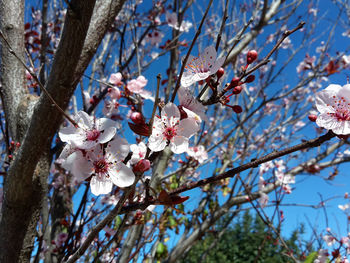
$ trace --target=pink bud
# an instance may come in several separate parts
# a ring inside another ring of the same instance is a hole
[[[247,54],[247,64],[250,64],[256,60],[258,56],[258,54],[256,50],[250,50]]]

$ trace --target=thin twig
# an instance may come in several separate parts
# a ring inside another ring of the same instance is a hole
[[[261,164],[278,158],[292,153],[298,151],[316,147],[329,140],[336,136],[331,130],[328,133],[319,137],[285,149],[280,151],[275,151],[265,156],[238,167],[232,169],[219,175],[215,175],[211,177],[194,182],[190,182],[183,185],[172,191],[169,191],[168,195],[174,196],[192,189],[204,186],[205,185],[217,182],[223,179],[235,176],[235,175],[252,168],[256,168]],[[122,208],[121,210],[121,214],[139,209],[145,210],[149,205],[156,204],[156,200],[144,200],[146,201],[135,204],[131,204]]]
[[[200,24],[193,40],[192,41],[191,45],[186,55],[184,60],[182,61],[182,65],[179,76],[176,83],[175,89],[172,95],[171,102],[174,102],[176,95],[177,92],[180,86],[180,81],[182,76],[188,59],[196,41],[199,36],[201,32],[201,29],[204,23],[204,21],[208,13],[213,0],[210,0],[210,1],[204,14]]]

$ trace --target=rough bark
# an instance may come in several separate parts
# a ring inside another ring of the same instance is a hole
[[[40,158],[48,147],[50,147],[52,138],[59,126],[62,118],[60,113],[52,104],[46,95],[42,94],[34,109],[30,124],[16,157],[10,166],[4,187],[4,202],[2,208],[2,216],[0,224],[0,262],[18,262],[24,239],[31,222],[41,201],[41,189],[37,186],[33,175]],[[74,74],[84,43],[95,2],[94,0],[78,0],[71,1],[67,13],[61,40],[57,50],[50,75],[47,81],[46,88],[56,102],[62,109],[66,109],[75,88],[72,84],[74,79]]]
[[[1,45],[1,75],[0,73],[1,83],[0,91],[3,107],[5,112],[6,122],[9,128],[9,135],[13,138],[11,139],[19,142],[21,138],[17,135],[17,124],[16,122],[17,108],[23,97],[26,93],[25,78],[25,70],[18,59],[11,54],[3,40],[0,37]],[[16,0],[12,1],[0,1],[0,29],[12,47],[13,50],[23,61],[25,56],[24,39],[24,0]]]

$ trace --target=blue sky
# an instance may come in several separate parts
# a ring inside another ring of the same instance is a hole
[[[325,180],[328,176],[331,169],[325,169],[319,174],[315,175],[297,176],[295,187],[292,194],[284,197],[283,204],[297,204],[316,205],[321,201],[320,196],[326,200],[332,197],[337,197],[337,198],[327,202],[324,209],[316,209],[299,206],[281,206],[280,209],[284,210],[285,218],[283,225],[284,234],[288,235],[301,223],[305,223],[307,232],[306,237],[312,233],[312,227],[316,227],[319,232],[323,231],[326,227],[330,227],[339,236],[347,234],[348,228],[346,215],[336,206],[347,203],[343,198],[344,193],[350,190],[350,185],[349,172],[350,164],[341,164],[338,174],[333,181]],[[338,18],[338,9],[336,9],[330,0],[319,1],[319,7],[317,18],[326,17],[315,29],[315,36],[314,43],[308,48],[302,48],[302,52],[291,62],[287,68],[287,74],[281,77],[279,81],[271,88],[271,92],[281,88],[282,84],[296,85],[297,81],[296,67],[307,52],[310,56],[316,55],[316,47],[320,45],[322,41],[326,41],[328,36],[323,33],[333,26],[336,21],[340,21],[339,25],[335,28],[334,36],[330,42],[331,50],[330,57],[335,56],[338,51],[345,51],[347,55],[350,45],[350,39],[341,35],[345,30],[344,25]],[[156,76],[159,72],[166,77],[164,63],[167,63],[167,58],[158,60],[148,69],[143,73],[149,81],[146,89],[154,92],[154,87],[156,87]],[[334,74],[329,77],[329,84],[333,83],[342,85],[346,83],[350,71],[346,70],[341,73]],[[190,200],[185,203],[187,209],[191,210],[192,207],[196,205],[199,197],[199,190],[194,190],[182,195],[190,195]],[[291,21],[287,28],[293,28],[300,20],[304,20],[310,23],[314,23],[312,16],[306,17],[307,11],[300,11],[304,16],[299,17],[295,16]],[[310,139],[316,137],[313,124],[301,131],[305,139]],[[272,25],[266,29],[258,39],[258,45],[263,45],[267,35],[271,33],[275,32],[276,28]],[[297,32],[290,37],[294,46],[297,47],[300,42],[302,34]],[[129,129],[125,127],[125,134],[131,144],[135,142],[134,136],[132,136]],[[289,58],[289,51],[284,50],[280,50],[281,60]],[[273,45],[269,45],[258,55],[263,57],[270,49]],[[300,10],[307,10],[308,1],[304,1],[301,5]],[[164,40],[170,37],[170,28],[165,27],[166,33]],[[182,37],[188,38],[194,34],[193,29]],[[196,46],[191,54],[198,55],[198,49]],[[142,8],[148,9],[147,1],[144,1]],[[329,224],[326,226],[325,211],[327,211],[328,220]],[[147,101],[146,108],[151,109],[151,103]],[[37,3],[38,1],[32,0],[25,3]],[[199,15],[195,13],[194,17],[198,20]],[[80,93],[78,89],[77,94],[78,100],[80,97]],[[272,209],[266,208],[268,214]],[[172,236],[172,242],[177,239]],[[245,1],[236,1],[240,4]],[[27,21],[30,20],[27,12]],[[332,140],[334,142],[339,139],[336,138]],[[305,157],[310,155],[305,152]],[[343,14],[342,18],[346,18]],[[88,82],[85,78],[84,82]],[[307,118],[303,121],[307,122]]]

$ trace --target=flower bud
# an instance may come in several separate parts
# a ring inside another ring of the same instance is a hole
[[[317,115],[313,114],[309,114],[311,115],[308,115],[308,119],[313,122],[315,122],[317,118]]]
[[[236,113],[238,114],[242,112],[243,111],[241,106],[237,105],[233,105],[235,106],[232,106],[232,110]]]
[[[254,75],[250,75],[246,78],[245,83],[250,83],[254,81],[255,80],[255,76]]]
[[[223,68],[221,66],[218,71],[216,73],[218,79],[219,79],[223,76],[225,72]]]
[[[240,79],[241,78],[236,77],[232,78],[232,79],[230,83],[230,88],[233,88],[239,85]]]
[[[139,112],[135,112],[137,111],[133,112],[132,111],[130,118],[135,124],[142,124],[144,123],[144,119],[141,113]]]
[[[250,64],[256,60],[258,56],[258,54],[256,50],[250,50],[247,54],[247,64]]]
[[[242,87],[241,86],[237,86],[233,88],[232,93],[236,95],[240,93],[241,93],[242,89]]]

